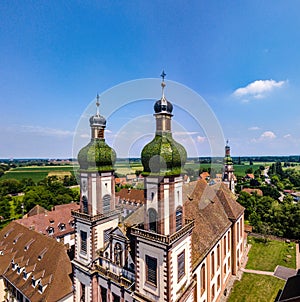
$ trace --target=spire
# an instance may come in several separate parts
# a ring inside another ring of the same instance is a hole
[[[165,81],[164,81],[166,74],[164,71],[164,69],[161,74],[162,82],[161,81],[162,93],[162,101],[165,101],[164,90],[164,89],[166,85]]]
[[[98,117],[100,115],[99,110],[100,102],[100,98],[98,93],[97,92],[96,101],[96,105],[97,109],[96,114]]]

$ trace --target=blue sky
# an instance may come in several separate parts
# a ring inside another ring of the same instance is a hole
[[[81,117],[89,112],[96,93],[100,94],[123,82],[146,78],[158,78],[163,68],[167,74],[166,96],[171,102],[172,87],[167,81],[175,81],[188,87],[200,95],[217,118],[224,134],[224,138],[229,139],[233,155],[287,155],[300,153],[300,121],[299,117],[300,73],[300,34],[299,1],[167,1],[24,1],[2,0],[0,4],[0,98],[1,105],[0,136],[1,141],[0,158],[41,157],[72,157],[74,132]],[[138,156],[143,143],[150,140],[154,131],[153,102],[141,102],[136,107],[128,104],[108,117],[106,136],[109,143],[120,141],[134,130],[137,139],[130,149],[120,143],[114,147],[120,156]],[[176,139],[189,145],[182,130],[187,131],[189,139],[194,141],[194,147],[188,150],[190,156],[206,156],[211,154],[209,148],[211,137],[207,137],[207,131],[192,121],[191,114],[183,114],[174,107],[174,122],[180,126],[174,129]],[[195,102],[194,110],[201,113],[203,104]],[[103,114],[108,106],[104,97],[100,109]],[[156,99],[160,97],[159,82]]]

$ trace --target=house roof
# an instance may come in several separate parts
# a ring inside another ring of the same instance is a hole
[[[28,228],[32,229],[39,233],[53,237],[62,237],[67,234],[75,232],[74,227],[72,223],[74,219],[71,215],[71,210],[77,210],[81,207],[78,204],[74,203],[67,204],[55,206],[53,211],[47,211],[41,214],[37,214],[29,217],[16,220],[16,222],[23,225]],[[53,228],[53,233],[49,234],[48,231],[51,228]],[[60,227],[64,224],[64,228]]]
[[[183,196],[186,197],[185,206],[185,216],[194,219],[195,226],[192,235],[192,262],[194,268],[199,264],[209,251],[219,240],[231,225],[232,223],[229,219],[223,206],[215,190],[211,187],[203,180],[199,180],[199,181],[191,183],[191,187],[188,183],[183,186]]]
[[[115,178],[115,183],[118,184],[126,184],[126,177],[122,178]]]
[[[46,209],[39,205],[37,205],[33,207],[24,217],[28,217],[33,216],[39,214],[46,213],[47,211]]]
[[[200,178],[203,179],[205,179],[210,177],[210,174],[207,172],[203,172],[200,174]]]
[[[122,188],[122,189],[114,195],[118,196],[120,199],[133,202],[144,204],[144,190]]]
[[[15,222],[12,222],[0,231],[0,249],[2,252],[0,256],[0,275],[6,279],[22,292],[31,302],[43,301],[57,301],[72,293],[72,282],[70,278],[72,271],[71,264],[66,252],[64,245],[52,239],[31,230]],[[12,269],[12,262],[19,265],[19,267],[27,272],[28,276],[26,280],[23,277],[23,272],[18,274],[17,270]],[[32,276],[36,281],[40,281],[44,288],[42,294],[38,290],[38,286],[33,287],[31,284]]]
[[[289,278],[288,279],[285,285],[278,301],[300,301],[300,275],[298,272],[298,274]]]

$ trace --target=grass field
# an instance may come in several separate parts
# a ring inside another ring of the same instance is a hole
[[[0,179],[9,179],[13,178],[19,180],[26,178],[31,178],[36,183],[43,179],[49,175],[63,175],[69,172],[74,173],[73,166],[38,166],[20,167],[10,170],[3,175]],[[131,162],[122,160],[116,162],[115,167],[117,174],[121,175],[134,174],[136,170],[142,171],[143,169],[141,162],[137,161]],[[192,161],[188,161],[185,165],[185,169],[189,168],[198,171],[200,167],[206,169],[211,168],[218,173],[222,173],[223,164],[202,164],[196,163]],[[259,165],[256,164],[251,166],[247,165],[234,165],[235,172],[236,176],[244,176],[246,171],[249,167],[253,167],[253,171],[259,168]]]
[[[47,174],[54,175],[56,172],[59,176],[62,173],[69,172],[73,173],[73,166],[31,166],[27,167],[20,167],[12,169],[5,173],[0,179],[1,180],[7,179],[11,179],[13,178],[19,180],[26,178],[30,178],[37,183],[49,175]]]
[[[280,241],[276,241],[272,240],[267,243],[260,242],[257,238],[252,237],[248,237],[248,241],[252,246],[249,252],[249,257],[246,268],[249,269],[268,271],[274,271],[277,265],[280,265],[291,268],[296,268],[296,264],[295,247],[296,249],[295,243],[287,243]]]
[[[227,302],[241,302],[239,301],[248,302],[272,302],[274,301],[279,290],[283,288],[285,282],[275,277],[269,276],[244,273],[241,281],[237,281],[234,283],[234,287]]]

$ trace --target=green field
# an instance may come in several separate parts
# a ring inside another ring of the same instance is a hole
[[[50,173],[57,172],[57,173],[64,172],[69,172],[73,173],[73,166],[31,166],[27,167],[20,167],[12,169],[6,172],[0,179],[1,180],[7,179],[11,179],[13,178],[19,180],[26,178],[31,178],[34,182],[38,182],[47,177],[49,172]]]
[[[296,248],[295,243],[286,243],[282,241],[278,241],[272,240],[267,243],[262,242],[256,238],[252,237],[248,237],[248,243],[252,245],[248,255],[249,258],[246,267],[248,269],[260,270],[265,271],[274,271],[277,265],[280,265],[291,268],[296,268]]]
[[[278,291],[284,287],[285,281],[279,279],[275,277],[263,275],[258,275],[254,274],[244,273],[241,281],[235,281],[233,289],[227,302],[241,302],[239,301],[248,302],[273,302],[277,295]]]
[[[57,172],[57,174],[65,172],[69,172],[74,173],[74,168],[70,165],[63,166],[62,164],[57,166],[38,166],[20,167],[12,169],[7,172],[0,178],[1,180],[14,178],[15,179],[20,180],[24,178],[30,178],[36,183],[47,177],[49,173],[52,174]],[[121,175],[134,174],[136,170],[142,171],[143,167],[140,161],[128,162],[130,161],[121,160],[123,161],[117,161],[115,165],[115,169],[117,174]],[[216,173],[222,173],[222,169],[223,165],[221,163],[213,164],[202,164],[196,163],[192,161],[188,161],[185,165],[184,169],[192,169],[195,171],[199,171],[199,168],[206,169],[212,168]],[[259,164],[251,165],[234,165],[235,173],[236,176],[244,176],[246,171],[250,166],[254,171],[259,168]],[[79,168],[76,166],[75,170]]]

